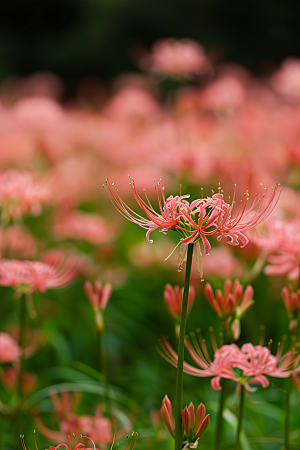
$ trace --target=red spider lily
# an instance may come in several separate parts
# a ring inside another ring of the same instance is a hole
[[[32,173],[28,171],[21,171],[14,169],[10,169],[0,175],[0,204],[5,208],[10,217],[17,217],[29,211],[36,215],[41,209],[41,203],[49,199],[50,197],[50,186],[48,186],[44,183],[34,181]]]
[[[69,436],[76,435],[74,436],[83,435],[88,436],[94,442],[99,445],[101,449],[106,449],[106,445],[125,434],[131,426],[131,420],[128,421],[120,430],[113,432],[110,420],[103,416],[102,409],[97,407],[94,415],[79,415],[75,413],[80,397],[80,393],[74,392],[71,396],[71,392],[63,391],[60,395],[56,392],[52,391],[50,398],[52,402],[54,411],[59,427],[60,431],[53,431],[46,426],[38,413],[34,418],[36,426],[41,433],[50,440],[61,442],[66,440]]]
[[[205,406],[201,403],[198,407],[195,415],[194,409],[194,405],[190,402],[189,406],[184,408],[182,412],[182,422],[185,433],[184,440],[183,444],[188,445],[195,445],[198,441],[200,437],[206,429],[209,423],[209,415],[206,415],[206,410]],[[165,396],[162,402],[161,413],[162,418],[172,436],[175,437],[175,426],[172,411],[172,406],[168,396]]]
[[[209,236],[218,234],[219,241],[224,236],[229,238],[229,244],[243,247],[248,243],[248,239],[243,232],[256,226],[267,218],[277,203],[280,193],[278,182],[268,197],[264,190],[260,196],[256,194],[251,206],[247,208],[249,197],[248,190],[244,195],[240,208],[234,216],[233,209],[235,203],[234,196],[231,204],[225,202],[220,188],[218,193],[210,197],[195,200],[190,203],[186,200],[190,195],[171,196],[165,199],[164,189],[159,181],[155,186],[160,213],[156,213],[145,192],[145,201],[141,198],[136,189],[134,181],[131,177],[130,185],[135,199],[147,218],[142,217],[130,208],[121,198],[116,188],[107,181],[104,186],[108,196],[117,210],[127,219],[147,230],[146,236],[149,242],[153,242],[150,238],[150,233],[156,229],[165,234],[169,230],[173,229],[181,235],[181,244],[197,243],[201,239],[207,255],[210,249]]]
[[[266,224],[267,232],[260,234],[252,233],[250,238],[257,246],[269,254],[267,261],[269,264],[265,267],[264,272],[268,275],[288,275],[289,278],[293,280],[299,278],[299,267],[300,245],[300,225],[299,216],[291,220],[285,220],[281,218],[275,218],[275,220],[269,221]]]
[[[58,288],[66,285],[72,281],[80,272],[83,266],[83,262],[75,256],[66,257],[63,253],[56,251],[52,251],[44,256],[43,261],[36,261],[0,260],[0,285],[16,287],[24,286],[27,294],[39,289],[42,293],[48,289]]]
[[[198,341],[192,333],[192,343],[186,340],[185,345],[190,355],[199,368],[194,367],[184,361],[184,372],[197,377],[206,377],[213,376],[211,383],[214,390],[221,390],[220,382],[221,378],[227,378],[244,385],[249,390],[249,384],[261,384],[264,389],[270,384],[265,375],[282,378],[288,377],[296,370],[294,365],[295,357],[295,351],[287,352],[283,357],[279,348],[276,356],[272,355],[269,349],[260,345],[254,346],[249,343],[243,345],[241,349],[235,344],[224,345],[220,348],[215,348],[214,359],[211,360],[205,343],[201,336]],[[158,349],[159,353],[173,366],[177,367],[177,355],[170,344],[167,338],[163,337],[161,341],[162,351]]]

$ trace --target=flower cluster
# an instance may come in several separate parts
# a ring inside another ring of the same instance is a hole
[[[191,402],[189,406],[184,408],[182,412],[182,423],[184,431],[183,444],[185,449],[190,448],[197,448],[198,441],[200,437],[205,431],[209,424],[209,414],[206,415],[206,408],[202,403],[197,407],[196,416],[194,406]],[[172,406],[168,396],[165,396],[162,403],[161,412],[161,416],[169,431],[172,436],[175,437],[175,426],[172,411]]]
[[[200,334],[198,342],[194,333],[191,333],[192,341],[186,340],[185,345],[190,355],[199,368],[193,366],[184,361],[184,372],[197,377],[214,377],[211,381],[212,388],[219,391],[221,388],[220,382],[221,378],[231,379],[237,383],[244,385],[246,389],[250,389],[250,384],[260,384],[264,389],[269,385],[269,381],[265,376],[284,378],[288,377],[296,370],[295,361],[299,362],[295,357],[295,352],[291,351],[282,356],[282,351],[279,347],[276,356],[272,355],[269,348],[258,345],[254,346],[250,343],[244,344],[240,349],[236,344],[224,345],[220,348],[215,348],[214,357],[212,361],[210,357],[205,343]],[[166,337],[163,337],[161,341],[162,350],[158,352],[171,364],[177,368],[177,355]]]
[[[254,304],[253,295],[253,288],[249,285],[245,290],[238,280],[233,283],[229,280],[224,281],[224,294],[221,290],[217,289],[215,295],[211,286],[208,282],[205,286],[204,291],[206,298],[221,320],[223,329],[226,330],[231,323],[231,333],[234,340],[238,340],[240,333],[240,319],[249,309]]]

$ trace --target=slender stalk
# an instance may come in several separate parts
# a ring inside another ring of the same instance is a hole
[[[226,385],[226,381],[224,378],[222,381],[222,390],[220,391],[219,400],[219,406],[218,410],[216,427],[215,442],[215,450],[219,450],[220,448],[221,438],[222,434],[223,418],[223,413],[225,401],[226,392],[225,391]]]
[[[103,343],[103,330],[97,329],[98,354],[99,358],[99,368],[103,375],[105,388],[104,397],[104,399],[106,410],[108,417],[111,417],[111,405],[109,391],[109,386],[107,372],[107,367],[106,356]]]
[[[19,318],[19,346],[23,352],[25,346],[26,324],[26,294],[23,294],[20,299]],[[24,396],[22,386],[22,382],[24,366],[24,358],[22,353],[19,362],[18,387],[18,406],[16,412],[17,417],[17,421],[19,428],[19,432],[21,432],[22,423],[21,420],[21,414],[23,406],[24,400]]]
[[[289,436],[290,420],[290,402],[292,383],[292,376],[290,376],[287,381],[286,397],[285,402],[286,403],[285,426],[284,434],[285,440],[285,450],[290,450]]]
[[[240,445],[240,436],[242,428],[243,415],[244,403],[244,396],[245,398],[244,391],[244,387],[242,384],[240,387],[240,401],[238,417],[238,422],[236,438],[236,444],[235,446],[236,450],[240,450],[241,446]]]
[[[179,338],[178,347],[178,359],[177,366],[176,387],[175,410],[175,450],[181,450],[182,446],[182,402],[183,380],[183,372],[184,350],[185,331],[186,327],[187,308],[189,291],[190,280],[192,260],[193,248],[193,244],[188,244],[187,258],[184,290],[183,297],[181,317]]]

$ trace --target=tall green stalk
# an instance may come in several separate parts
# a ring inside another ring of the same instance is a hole
[[[242,428],[243,415],[244,403],[244,396],[245,398],[244,391],[244,387],[242,384],[240,387],[240,400],[238,416],[238,421],[236,439],[236,444],[235,446],[236,450],[240,450],[241,446],[240,445],[240,436]]]
[[[183,381],[183,372],[184,350],[184,345],[186,324],[187,310],[190,281],[190,280],[193,250],[193,244],[188,244],[187,256],[186,269],[184,290],[183,297],[181,317],[180,326],[180,330],[178,346],[178,357],[177,368],[176,387],[175,410],[175,450],[182,450],[182,403]]]
[[[225,393],[226,387],[226,381],[224,378],[222,381],[222,390],[220,391],[219,402],[219,406],[217,416],[216,428],[215,443],[215,450],[219,450],[220,448],[221,438],[222,434],[223,418],[223,413],[225,401],[226,391]]]
[[[21,432],[22,425],[21,418],[22,410],[24,402],[24,397],[22,385],[22,381],[24,368],[24,364],[23,362],[24,358],[22,353],[19,362],[18,387],[18,405],[16,411],[16,423],[18,424],[19,430],[17,431]],[[22,294],[20,299],[19,316],[19,346],[23,352],[25,346],[26,326],[26,294]]]
[[[98,349],[99,365],[100,371],[101,371],[103,375],[105,388],[104,395],[104,400],[106,409],[106,413],[110,419],[111,417],[111,405],[109,391],[109,386],[107,373],[107,369],[106,356],[103,343],[103,330],[97,329],[97,337]]]
[[[289,436],[290,420],[290,402],[292,383],[292,376],[290,376],[287,381],[286,397],[285,402],[286,402],[285,427],[284,435],[285,439],[285,450],[290,450]]]

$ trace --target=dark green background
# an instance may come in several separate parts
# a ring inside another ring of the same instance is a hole
[[[183,1],[161,0],[11,0],[0,2],[0,80],[12,74],[21,75],[43,70],[50,70],[62,76],[68,87],[69,94],[81,78],[90,75],[96,75],[107,81],[120,72],[137,69],[130,55],[133,50],[140,47],[149,48],[154,41],[162,37],[191,38],[201,42],[217,61],[236,61],[259,73],[272,70],[281,60],[288,56],[300,56],[299,2],[290,0],[271,0],[244,2],[236,0],[189,0]]]

